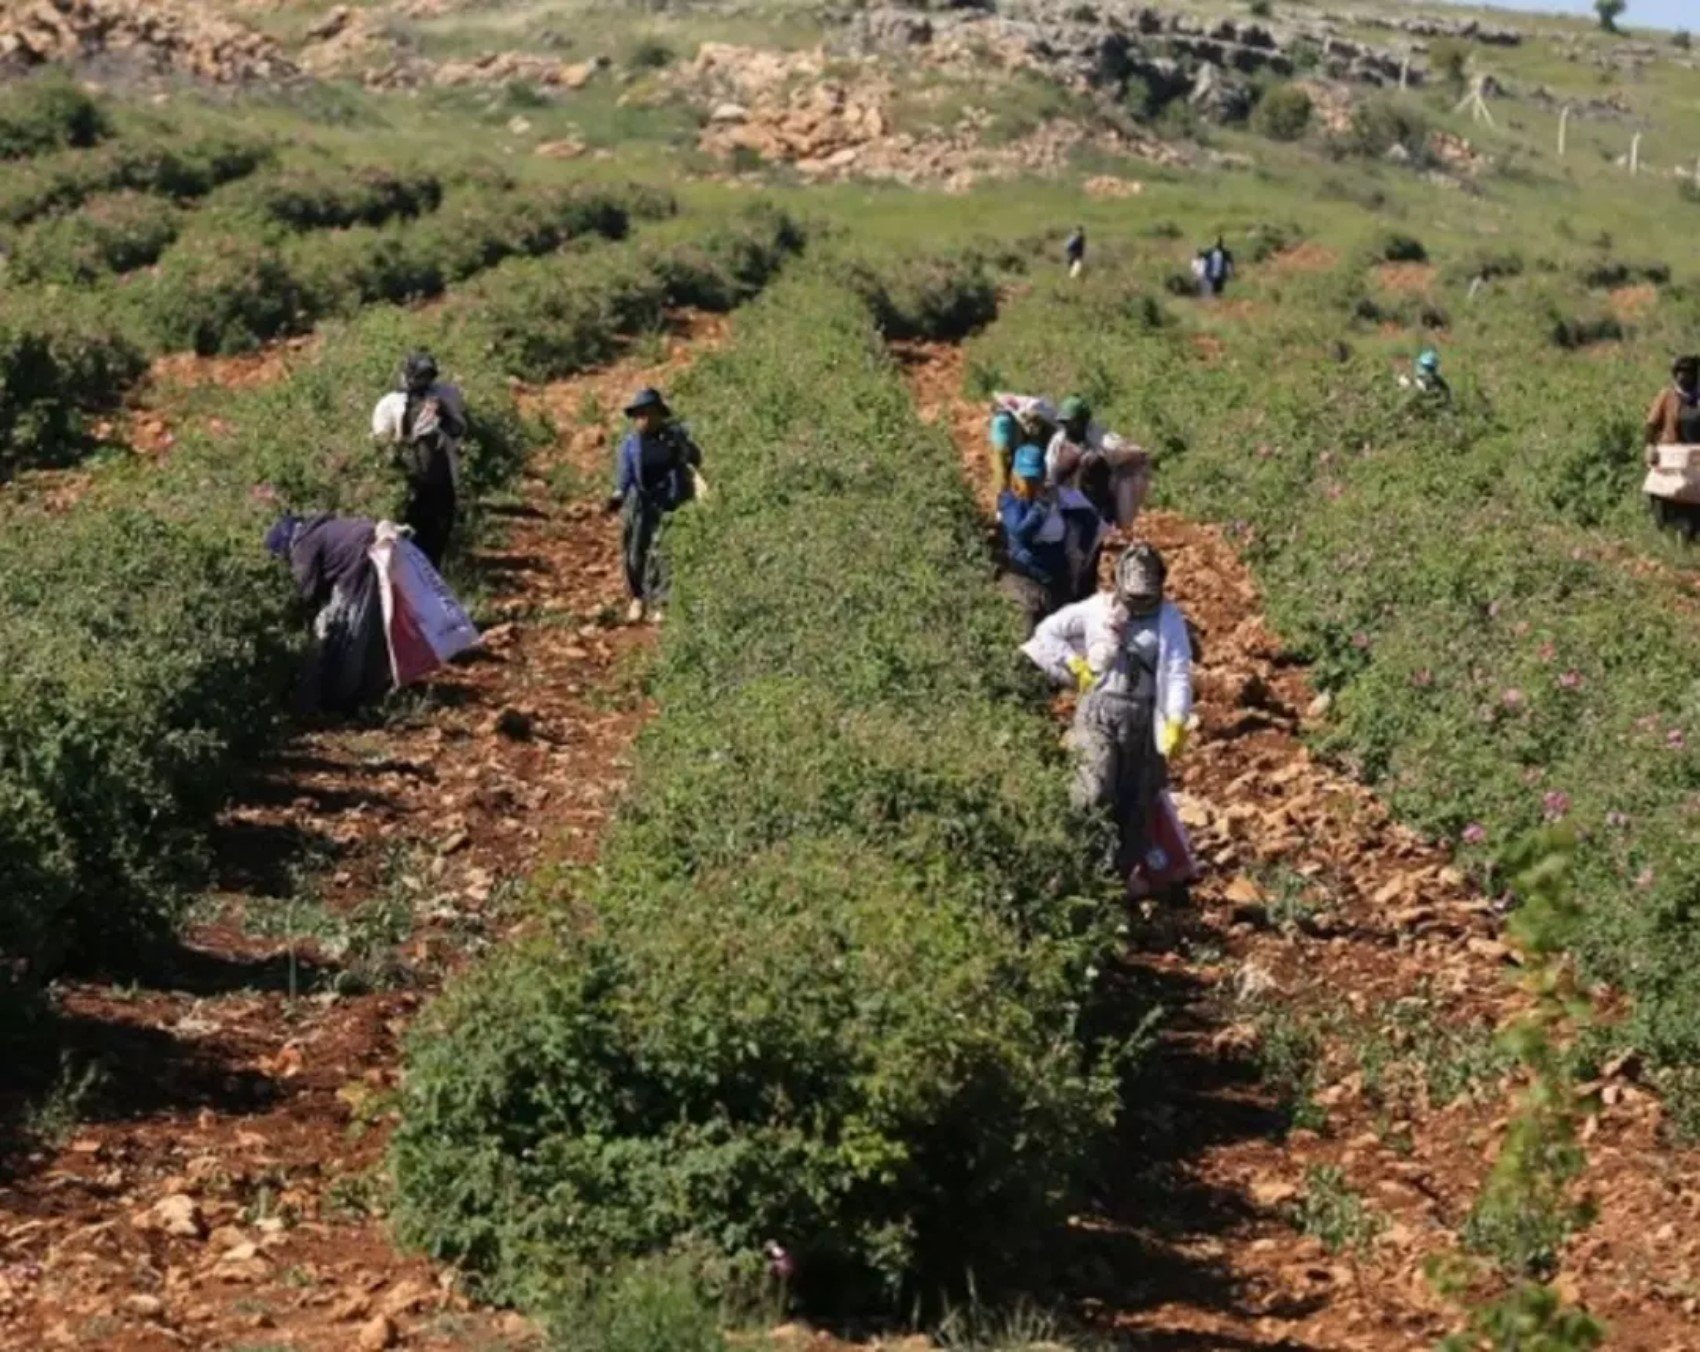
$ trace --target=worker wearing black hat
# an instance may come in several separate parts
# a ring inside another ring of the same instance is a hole
[[[660,391],[647,387],[638,392],[623,411],[635,426],[621,444],[618,459],[616,488],[607,505],[609,511],[622,511],[622,549],[628,589],[632,598],[628,617],[633,623],[643,618],[647,608],[663,600],[666,588],[655,546],[665,517],[696,494],[702,454],[683,425],[676,421]]]

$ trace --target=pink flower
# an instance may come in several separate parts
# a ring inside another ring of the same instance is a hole
[[[253,502],[264,505],[274,504],[279,498],[275,487],[268,483],[255,484],[251,489],[249,496]]]
[[[1543,803],[1546,819],[1550,822],[1555,822],[1562,818],[1570,809],[1571,803],[1569,795],[1559,791],[1553,790],[1546,793],[1543,798]]]
[[[1509,708],[1520,708],[1524,703],[1524,694],[1519,688],[1509,688],[1502,692],[1501,698],[1504,705]]]
[[[1470,845],[1479,845],[1485,842],[1487,835],[1485,828],[1480,823],[1472,822],[1465,827],[1462,833],[1463,842]]]
[[[1666,744],[1669,749],[1676,750],[1681,750],[1685,748],[1685,734],[1681,728],[1671,728],[1667,734],[1666,739]]]
[[[1433,684],[1433,672],[1427,668],[1423,668],[1414,673],[1412,677],[1412,684],[1419,688],[1430,688]]]
[[[1617,810],[1607,812],[1605,820],[1608,826],[1618,829],[1626,828],[1630,820],[1628,814]]]
[[[1577,690],[1583,686],[1584,680],[1580,673],[1574,670],[1568,670],[1559,676],[1558,683],[1561,688],[1568,690]]]
[[[1370,639],[1366,632],[1362,631],[1358,631],[1352,638],[1352,643],[1353,647],[1361,651],[1366,650],[1370,647]]]
[[[1649,866],[1642,869],[1637,875],[1634,881],[1637,888],[1646,889],[1653,887],[1655,876],[1653,869]]]
[[[1331,501],[1337,501],[1343,494],[1344,490],[1342,485],[1338,483],[1329,483],[1324,490],[1325,496]]]
[[[1549,640],[1541,643],[1537,649],[1537,655],[1542,662],[1551,662],[1556,654],[1556,649],[1554,644]]]

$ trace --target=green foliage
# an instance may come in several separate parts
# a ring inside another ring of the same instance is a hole
[[[270,338],[304,331],[313,320],[308,294],[275,248],[243,235],[215,234],[186,237],[168,252],[143,294],[144,325],[152,346],[163,351],[187,350],[203,355],[249,351]]]
[[[628,1262],[592,1281],[581,1275],[577,1281],[565,1282],[550,1296],[546,1316],[549,1352],[724,1352],[729,1345],[721,1331],[724,1315],[719,1305],[707,1299],[700,1287],[700,1276],[683,1257],[669,1256]]]
[[[1413,163],[1424,163],[1428,156],[1429,122],[1417,105],[1407,100],[1383,95],[1363,100],[1354,107],[1349,131],[1337,141],[1338,148],[1346,153],[1368,157],[1384,157],[1398,149]]]
[[[1501,1298],[1471,1312],[1467,1331],[1444,1339],[1440,1352],[1587,1352],[1603,1344],[1606,1334],[1604,1327],[1586,1313],[1565,1306],[1561,1296],[1553,1288],[1536,1283],[1518,1283]]]
[[[995,284],[976,258],[947,259],[937,255],[911,254],[887,259],[849,262],[844,274],[848,284],[869,306],[880,332],[889,339],[960,339],[990,321],[998,311]]]
[[[1426,262],[1429,254],[1420,239],[1408,234],[1399,232],[1390,232],[1382,241],[1379,247],[1380,257],[1386,262]]]
[[[978,520],[942,435],[922,428],[860,302],[838,286],[797,279],[744,319],[737,344],[698,367],[679,399],[707,451],[715,493],[669,527],[674,599],[652,688],[666,715],[641,740],[635,782],[593,878],[543,878],[536,897],[547,931],[476,973],[443,999],[414,1043],[394,1157],[403,1235],[483,1275],[491,1294],[540,1301],[564,1272],[697,1243],[755,1264],[769,1240],[793,1254],[799,1296],[813,1306],[896,1302],[1012,1270],[1077,1195],[1083,1165],[1113,1109],[1113,1040],[1083,1047],[1091,984],[1107,938],[1079,837],[1054,809],[1067,798],[1053,731],[1010,652],[1014,621],[989,585]]]
[[[1305,89],[1292,84],[1276,84],[1265,91],[1252,112],[1250,126],[1253,131],[1276,141],[1298,141],[1309,128],[1313,110],[1311,97]]]
[[[16,160],[55,150],[93,146],[110,131],[103,109],[67,77],[56,73],[24,80],[0,94],[0,161]]]
[[[132,271],[155,262],[177,236],[182,213],[171,203],[142,194],[122,193],[89,200],[76,212],[39,221],[20,234],[6,267],[7,278],[21,282],[51,282],[69,285],[87,285],[107,275]]]
[[[145,368],[145,360],[134,346],[75,308],[45,300],[31,305],[13,304],[0,318],[0,478],[8,477],[20,466],[64,464],[85,450],[89,437],[87,414],[115,407],[124,390]]]
[[[251,173],[268,159],[271,150],[263,142],[221,135],[199,137],[169,136],[156,139],[110,141],[87,151],[68,151],[9,166],[0,187],[0,223],[19,226],[51,212],[70,210],[96,194],[129,190],[182,200],[201,197],[218,186]]]
[[[437,210],[443,199],[443,186],[434,174],[418,170],[399,173],[379,168],[294,167],[248,177],[208,207],[239,215],[251,213],[264,222],[295,232],[358,225],[377,225],[394,218],[411,218]]]
[[[1313,1166],[1306,1171],[1304,1192],[1294,1206],[1293,1223],[1303,1233],[1320,1241],[1329,1253],[1336,1254],[1346,1250],[1363,1251],[1368,1249],[1386,1226],[1386,1217],[1366,1204],[1362,1196],[1348,1186],[1341,1170],[1334,1166]]]

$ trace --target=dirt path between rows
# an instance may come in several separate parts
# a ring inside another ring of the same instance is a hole
[[[1422,1275],[1424,1258],[1453,1244],[1498,1147],[1507,1107],[1505,1070],[1489,1034],[1512,1007],[1496,911],[1438,848],[1395,823],[1370,793],[1311,756],[1300,735],[1318,709],[1305,676],[1263,621],[1258,589],[1233,549],[1216,530],[1158,511],[1138,524],[1170,561],[1170,590],[1202,638],[1194,676],[1202,726],[1176,768],[1179,801],[1205,869],[1187,904],[1139,908],[1127,970],[1134,997],[1158,1000],[1167,1011],[1159,1045],[1136,1088],[1123,1135],[1122,1170],[1106,1182],[1100,1208],[1081,1222],[1080,1290],[1092,1319],[1136,1350],[1343,1352],[1430,1347],[1458,1321]],[[1700,1157],[1661,1142],[1660,1106],[1627,1062],[1600,1086],[1602,1105],[1583,1132],[1601,1220],[1565,1251],[1561,1284],[1611,1326],[1610,1346],[1656,1352],[1693,1348],[1700,1305]],[[985,410],[963,399],[963,352],[946,346],[902,349],[924,417],[948,426],[983,504],[991,504]]]
[[[681,319],[659,362],[629,361],[525,395],[563,430],[558,444],[529,469],[518,506],[498,512],[500,542],[475,560],[487,588],[485,652],[403,699],[383,720],[305,734],[237,796],[218,837],[219,888],[166,971],[134,982],[69,981],[55,992],[55,1020],[72,1066],[101,1069],[61,1147],[29,1154],[0,1188],[0,1347],[22,1349],[85,1347],[111,1352],[375,1348],[494,1349],[529,1345],[533,1331],[516,1316],[470,1308],[447,1274],[395,1251],[385,1231],[378,1178],[405,1028],[445,976],[512,931],[517,888],[541,862],[590,860],[626,776],[628,748],[646,713],[632,676],[655,631],[624,626],[616,524],[599,510],[612,456],[603,421],[637,385],[668,384],[695,355],[722,341],[725,320]]]

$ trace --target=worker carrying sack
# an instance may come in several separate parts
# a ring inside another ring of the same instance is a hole
[[[378,575],[385,630],[395,683],[398,687],[416,682],[481,641],[476,627],[425,555],[392,522],[379,522],[370,554]]]

